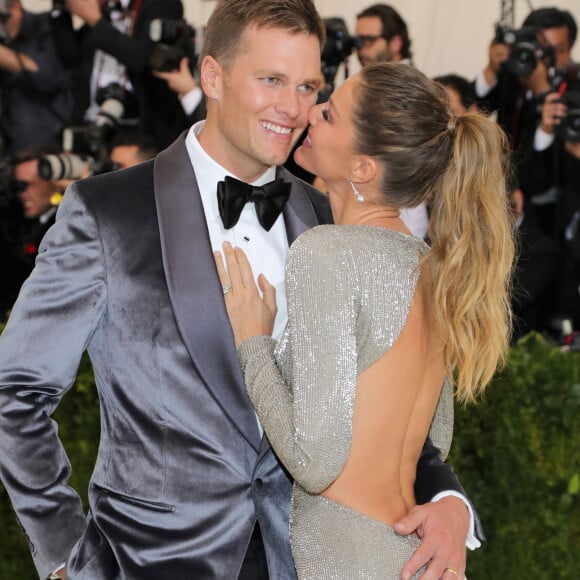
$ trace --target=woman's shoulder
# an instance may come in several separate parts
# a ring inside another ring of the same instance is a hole
[[[333,225],[318,225],[306,231],[292,244],[291,251],[296,252],[308,252],[328,257],[348,253],[352,255],[365,254],[371,252],[388,253],[410,251],[414,253],[418,251],[425,253],[428,249],[427,244],[422,240],[411,235],[382,227],[353,225]]]

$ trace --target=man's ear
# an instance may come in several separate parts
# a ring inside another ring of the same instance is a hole
[[[524,207],[524,195],[521,189],[517,188],[510,194],[510,205],[512,209],[516,216],[520,216],[523,211]]]
[[[396,35],[388,41],[388,44],[391,55],[396,55],[400,61],[404,58],[401,54],[403,43],[402,37],[400,35]]]
[[[219,97],[221,85],[221,81],[223,76],[223,70],[221,66],[214,57],[208,55],[203,58],[200,69],[200,78],[202,90],[208,99],[216,99]]]

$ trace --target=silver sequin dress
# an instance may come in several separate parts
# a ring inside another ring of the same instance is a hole
[[[288,324],[278,344],[268,336],[253,337],[239,345],[238,352],[249,395],[272,446],[295,480],[290,531],[292,550],[299,579],[311,580],[399,579],[402,568],[420,543],[417,537],[400,537],[392,527],[318,495],[336,479],[346,463],[350,449],[356,380],[359,374],[389,350],[401,332],[407,316],[419,274],[419,257],[429,249],[423,240],[380,227],[323,225],[314,228],[301,235],[290,248],[286,264],[286,287],[288,306]],[[452,386],[446,380],[429,436],[445,458],[450,445],[453,420]]]

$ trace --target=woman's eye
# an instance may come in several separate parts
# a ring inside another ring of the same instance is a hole
[[[328,122],[330,121],[330,117],[329,110],[327,109],[323,109],[322,112],[322,116],[324,120]]]

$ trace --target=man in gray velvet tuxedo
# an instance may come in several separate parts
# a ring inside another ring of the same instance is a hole
[[[264,272],[283,294],[283,265],[288,246],[302,231],[331,218],[325,197],[280,168],[305,126],[320,83],[320,50],[325,30],[311,0],[223,0],[209,20],[201,61],[201,80],[208,104],[207,120],[194,126],[154,159],[131,168],[78,181],[66,191],[55,223],[43,240],[34,272],[24,285],[0,342],[0,473],[28,539],[40,578],[53,574],[75,580],[294,579],[295,573],[289,546],[288,525],[291,482],[271,450],[247,397],[212,253],[225,241],[244,246],[255,272]],[[101,443],[89,490],[90,512],[85,517],[78,494],[68,485],[70,467],[50,415],[73,382],[83,350],[88,349],[94,368],[101,407]],[[429,578],[439,578],[448,566],[463,574],[469,513],[462,500],[452,495],[411,511],[406,526],[427,530],[415,569],[432,557]],[[451,469],[440,461],[437,450],[427,441],[417,472],[417,502],[427,502],[444,489],[463,493]],[[222,181],[238,187],[234,202],[248,189],[251,202],[232,211],[226,207],[231,192]],[[271,195],[269,182],[275,179],[282,184],[272,195],[282,213],[278,216],[261,203]],[[285,306],[281,300],[277,333],[284,324]]]

